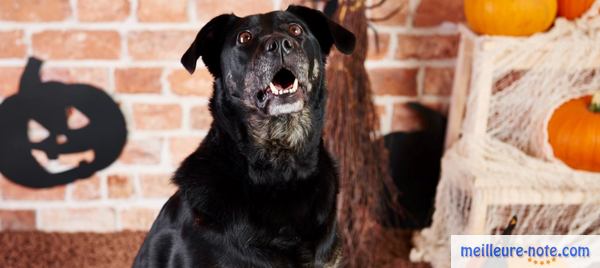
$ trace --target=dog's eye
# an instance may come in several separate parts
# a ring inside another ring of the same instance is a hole
[[[247,31],[242,31],[238,36],[238,42],[241,44],[245,44],[249,42],[252,38],[252,34],[251,33]]]
[[[289,33],[294,36],[298,36],[302,34],[303,30],[301,26],[297,24],[291,24],[288,29]]]

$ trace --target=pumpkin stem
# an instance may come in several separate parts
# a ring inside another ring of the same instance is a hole
[[[596,91],[593,95],[591,102],[589,106],[589,110],[596,113],[600,113],[600,91]]]

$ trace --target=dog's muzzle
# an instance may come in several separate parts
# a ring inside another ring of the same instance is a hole
[[[272,116],[297,112],[301,111],[304,107],[304,94],[298,79],[293,72],[285,68],[281,68],[274,76],[267,87],[257,92],[256,97],[257,106],[268,114]]]

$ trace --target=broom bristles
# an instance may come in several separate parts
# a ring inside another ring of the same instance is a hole
[[[346,267],[372,267],[377,253],[372,250],[372,246],[385,240],[384,234],[379,222],[382,218],[383,206],[390,203],[393,208],[398,191],[387,171],[387,153],[382,140],[374,138],[379,128],[379,122],[372,96],[371,86],[364,64],[367,52],[367,22],[364,5],[357,6],[355,1],[339,5],[348,5],[342,19],[339,23],[354,33],[357,39],[357,45],[353,54],[349,56],[334,52],[330,58],[327,72],[329,93],[324,137],[327,147],[337,158],[340,170],[340,193],[338,205],[338,215],[340,230],[344,240],[344,263]]]

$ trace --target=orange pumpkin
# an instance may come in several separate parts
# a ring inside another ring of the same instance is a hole
[[[566,18],[570,20],[574,19],[580,16],[588,10],[595,1],[596,0],[558,0],[558,15]]]
[[[466,17],[468,24],[472,30],[480,34],[497,35],[525,36],[546,30],[551,26],[556,16],[557,8],[557,4],[556,0],[464,0],[464,8]]]
[[[600,91],[593,96],[586,96],[568,101],[555,110],[548,124],[548,133],[549,141],[556,157],[572,168],[597,172],[600,172]]]

